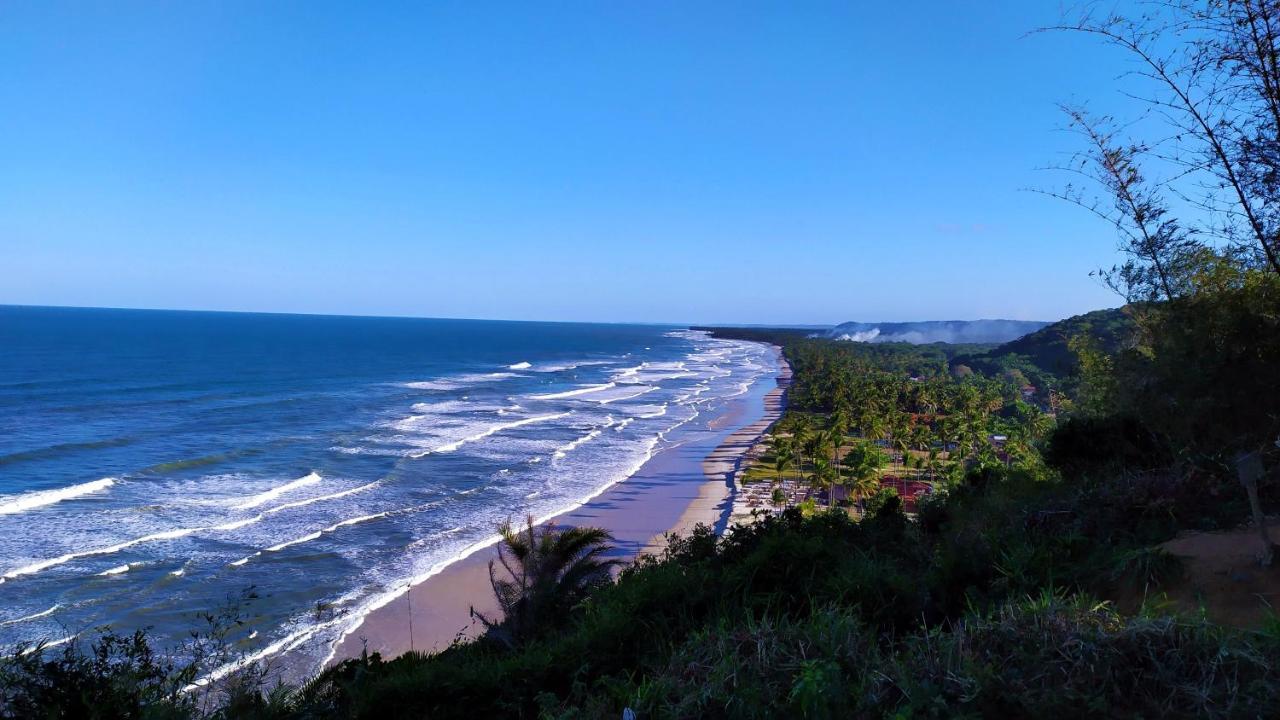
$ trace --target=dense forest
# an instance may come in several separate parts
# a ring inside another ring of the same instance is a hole
[[[705,527],[626,567],[614,581],[595,559],[606,537],[505,529],[526,583],[497,585],[504,611],[484,636],[437,654],[349,660],[299,688],[274,686],[253,665],[216,685],[189,688],[201,667],[173,664],[144,637],[106,634],[56,648],[21,648],[0,660],[0,717],[521,717],[525,718],[1008,717],[1274,717],[1280,704],[1280,619],[1258,598],[1280,590],[1265,514],[1280,502],[1280,134],[1280,8],[1273,3],[1231,2],[1162,4],[1176,24],[1091,15],[1053,31],[1082,32],[1133,54],[1153,83],[1152,98],[1179,133],[1160,147],[1124,136],[1127,126],[1068,108],[1084,148],[1073,169],[1093,182],[1049,193],[1086,206],[1119,234],[1124,261],[1100,273],[1125,307],[1069,319],[1002,346],[867,344],[818,339],[798,330],[718,329],[719,335],[779,344],[795,372],[786,415],[773,427],[756,479],[805,489],[718,538]],[[920,479],[927,487],[910,506],[883,486],[887,477]],[[1245,565],[1217,566],[1207,546],[1229,546]],[[1147,179],[1168,163],[1182,164],[1169,181]],[[1208,196],[1187,208],[1166,199]],[[1201,583],[1205,566],[1226,580]]]

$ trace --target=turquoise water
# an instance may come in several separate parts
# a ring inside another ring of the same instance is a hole
[[[772,370],[772,354],[761,345],[708,339],[701,333],[672,327],[43,308],[0,307],[0,646],[41,638],[56,641],[93,626],[150,627],[162,642],[178,643],[195,624],[194,615],[252,587],[257,597],[243,609],[249,622],[231,637],[240,653],[285,658],[301,673],[316,668],[345,628],[406,583],[491,537],[497,524],[509,517],[554,515],[632,474],[651,455],[678,441],[679,427],[722,406]]]

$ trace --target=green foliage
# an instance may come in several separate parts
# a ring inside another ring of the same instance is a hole
[[[0,660],[0,718],[72,717],[95,718],[185,718],[195,714],[195,698],[183,694],[182,689],[194,679],[195,666],[180,667],[154,651],[143,632],[139,631],[131,635],[104,634],[83,645],[77,639],[56,649],[40,645],[17,648],[15,653]]]
[[[891,487],[883,487],[865,500],[865,510],[868,515],[876,515],[886,508],[901,508],[901,503],[897,490]]]
[[[517,530],[507,521],[499,530],[502,540],[498,547],[498,559],[489,563],[490,582],[504,617],[490,618],[478,612],[473,613],[487,628],[486,638],[500,641],[512,647],[555,629],[574,606],[583,601],[591,590],[610,580],[610,570],[618,561],[602,559],[612,538],[605,530],[588,527],[572,527],[561,530],[551,526],[536,526],[530,515],[524,528]]]
[[[1180,578],[1183,572],[1183,562],[1176,556],[1159,547],[1140,547],[1121,553],[1116,558],[1111,577],[1113,581],[1145,596],[1152,590],[1167,586],[1170,582]]]
[[[1141,320],[1147,340],[1143,346],[1115,357],[1117,403],[1121,409],[1133,414],[1189,457],[1228,457],[1236,451],[1272,447],[1280,432],[1280,411],[1275,403],[1280,394],[1280,277],[1250,271],[1239,276],[1233,284],[1151,307]]]
[[[1130,415],[1112,415],[1103,417],[1074,417],[1059,425],[1050,436],[1044,454],[1046,462],[1071,476],[1087,475],[1094,476],[1155,469],[1168,466],[1174,459],[1172,453],[1158,437],[1138,419]]]
[[[1007,605],[991,615],[972,615],[960,623],[911,637],[896,658],[892,679],[902,698],[897,710],[907,717],[1102,717],[1227,718],[1269,716],[1280,697],[1280,685],[1273,669],[1280,658],[1280,646],[1273,639],[1235,636],[1205,623],[1171,618],[1124,618],[1106,607],[1050,597],[1046,600]]]
[[[182,646],[157,650],[144,630],[125,635],[106,629],[83,633],[56,647],[44,644],[22,645],[0,655],[0,718],[70,718],[162,720],[202,717],[227,718],[263,718],[291,717],[301,693],[289,687],[268,685],[268,668],[256,663],[245,663],[231,641],[231,633],[241,626],[241,613],[257,597],[251,587],[222,606],[196,615],[199,625]],[[212,671],[234,663],[241,668],[214,681],[206,680]]]
[[[1079,357],[1070,346],[1072,338],[1087,338],[1105,355],[1113,355],[1134,344],[1138,329],[1126,308],[1093,311],[1058,321],[1016,340],[1006,343],[984,353],[959,355],[953,361],[964,364],[992,376],[1016,371],[1040,389],[1059,389],[1074,395],[1076,382],[1080,372]]]

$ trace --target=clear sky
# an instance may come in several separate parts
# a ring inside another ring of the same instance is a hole
[[[1115,235],[1086,212],[1021,189],[1066,182],[1041,169],[1075,146],[1054,103],[1088,99],[1096,110],[1127,110],[1114,88],[1124,58],[1081,37],[1024,34],[1060,18],[1057,0],[846,2],[655,1],[326,3],[236,2],[95,3],[36,1],[0,5],[0,303],[565,320],[788,323],[1000,317],[1049,320],[1120,303],[1087,274],[1115,261]]]

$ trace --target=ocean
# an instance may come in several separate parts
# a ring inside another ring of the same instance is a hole
[[[197,615],[235,605],[242,620],[226,638],[244,657],[281,659],[296,677],[317,671],[350,623],[439,567],[492,539],[501,521],[548,517],[576,506],[636,472],[649,457],[679,443],[683,426],[708,419],[775,369],[772,350],[759,344],[717,340],[683,327],[25,307],[0,307],[0,649],[41,639],[56,643],[93,627],[148,628],[161,647],[178,647],[201,622]]]

